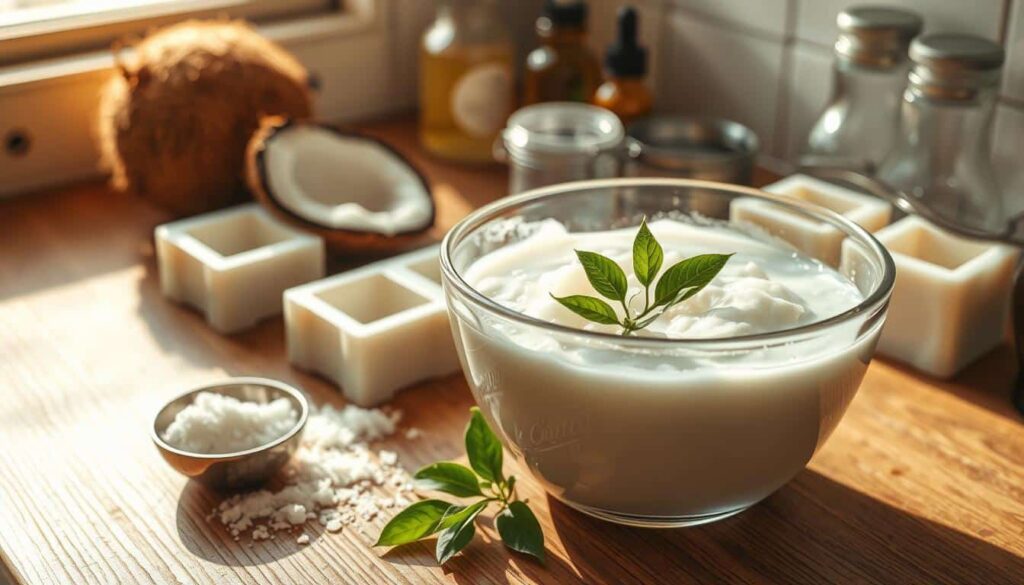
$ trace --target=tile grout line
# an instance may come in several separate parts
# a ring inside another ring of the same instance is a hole
[[[999,98],[999,105],[1024,112],[1024,99],[1016,98],[1011,96],[1001,95]]]
[[[1003,0],[1002,9],[1000,19],[1000,29],[999,36],[1000,44],[1006,47],[1009,40],[1009,33],[1010,23],[1013,11],[1013,0]]]
[[[791,129],[790,125],[789,106],[794,85],[793,78],[795,71],[793,66],[795,46],[796,13],[797,9],[796,0],[787,0],[784,30],[786,34],[784,38],[780,69],[780,82],[777,89],[775,115],[773,130],[773,140],[771,156],[782,160],[786,160],[786,148],[789,142]]]
[[[759,40],[784,44],[787,38],[786,30],[780,34],[750,27],[722,18],[715,17],[690,7],[680,5],[670,0],[666,0],[666,5],[671,12],[684,14],[692,17],[704,24],[725,30],[737,34],[753,37]],[[667,21],[673,14],[666,14]]]

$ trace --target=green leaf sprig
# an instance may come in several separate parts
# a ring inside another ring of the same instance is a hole
[[[545,558],[544,539],[540,524],[526,502],[517,499],[515,488],[516,479],[513,475],[506,478],[503,472],[503,451],[499,441],[484,419],[478,408],[474,407],[465,434],[465,445],[470,467],[452,462],[440,462],[422,468],[414,476],[418,486],[425,489],[443,492],[459,498],[480,498],[467,506],[436,499],[427,499],[412,504],[393,517],[383,529],[375,546],[394,546],[413,542],[438,534],[435,555],[438,563],[443,564],[468,545],[476,534],[474,524],[478,515],[492,503],[497,503],[499,508],[495,518],[495,525],[504,544],[512,550],[530,555],[543,562]]]
[[[621,326],[623,337],[650,325],[668,309],[694,296],[715,278],[733,254],[703,254],[684,259],[669,268],[657,279],[664,260],[664,250],[648,228],[645,217],[633,242],[633,271],[643,288],[644,308],[634,313],[629,307],[632,297],[627,301],[628,287],[626,274],[615,261],[598,253],[576,250],[576,254],[592,287],[603,297],[621,304],[624,314],[621,320],[613,307],[600,298],[584,295],[557,296],[551,294],[552,298],[576,314],[595,323]],[[657,278],[652,301],[651,286]]]

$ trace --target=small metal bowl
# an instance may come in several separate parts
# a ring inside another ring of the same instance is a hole
[[[255,377],[232,378],[232,379],[192,390],[172,400],[159,411],[154,420],[151,431],[152,439],[163,457],[174,469],[187,476],[215,489],[230,490],[254,486],[264,482],[282,468],[297,450],[309,412],[308,402],[303,393],[291,386],[275,380]],[[299,413],[299,418],[294,428],[273,442],[241,452],[209,454],[184,451],[168,443],[161,437],[180,411],[192,403],[199,392],[210,392],[233,397],[242,401],[264,403],[280,398],[287,398]]]
[[[627,129],[628,147],[627,176],[649,176],[697,179],[745,185],[751,184],[755,159],[759,146],[758,136],[743,124],[724,119],[672,116],[655,116],[638,120]]]

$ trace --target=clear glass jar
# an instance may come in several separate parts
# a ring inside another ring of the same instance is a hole
[[[879,169],[877,177],[892,187],[920,200],[941,216],[955,219],[958,224],[979,229],[997,230],[1005,225],[1001,195],[990,160],[991,128],[1004,53],[1000,45],[985,39],[966,35],[936,34],[917,38],[911,46],[911,58],[915,64],[909,75],[909,83],[903,97],[901,121],[896,146]]]
[[[501,135],[501,143],[496,145],[495,157],[508,161],[510,168],[510,194],[559,183],[618,176],[622,165],[622,146],[625,133],[621,122],[615,114],[606,109],[585,104],[562,102],[552,102],[528,106],[517,111],[509,118],[508,126]]]
[[[511,452],[554,497],[587,514],[624,524],[664,527],[693,525],[730,517],[766,497],[799,473],[835,428],[857,390],[870,360],[883,324],[895,276],[892,258],[870,234],[842,216],[813,204],[744,187],[689,180],[629,178],[559,185],[507,198],[472,213],[451,230],[441,246],[442,278],[455,340],[467,381],[487,420]],[[857,287],[865,300],[842,313],[801,327],[771,333],[719,339],[672,339],[661,337],[628,337],[567,327],[526,316],[490,299],[470,285],[464,276],[480,258],[525,240],[554,218],[573,233],[636,227],[642,219],[663,216],[730,231],[727,237],[769,238],[761,228],[729,220],[732,203],[750,199],[825,229],[836,229],[848,238],[839,271]],[[599,221],[586,212],[594,207],[613,211]]]
[[[821,166],[850,169],[872,174],[892,147],[898,122],[901,94],[906,84],[907,50],[911,39],[921,31],[922,21],[917,14],[901,10],[872,7],[854,7],[840,13],[837,18],[840,34],[835,46],[832,96],[810,131],[801,153],[800,165],[811,167]]]
[[[514,47],[498,0],[444,0],[439,3],[436,19],[423,36],[420,60],[420,136],[424,149],[439,157],[462,162],[491,162],[491,145],[513,109],[514,91],[513,73]]]

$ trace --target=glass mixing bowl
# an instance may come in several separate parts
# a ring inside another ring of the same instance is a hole
[[[563,184],[500,200],[469,215],[449,232],[441,247],[443,280],[455,342],[473,396],[507,448],[554,497],[587,514],[623,524],[659,527],[696,525],[736,514],[772,493],[801,471],[835,428],[861,383],[884,321],[895,272],[891,256],[868,232],[841,216],[816,205],[739,186],[679,179],[613,179]],[[528,238],[543,220],[558,219],[571,233],[635,227],[644,219],[665,217],[728,230],[808,256],[807,232],[843,245],[836,269],[859,289],[864,301],[841,313],[810,324],[778,332],[719,339],[677,339],[623,336],[570,328],[530,317],[488,299],[463,278],[468,268],[485,255]],[[805,231],[793,232],[793,222],[774,222],[780,215],[800,219]]]

